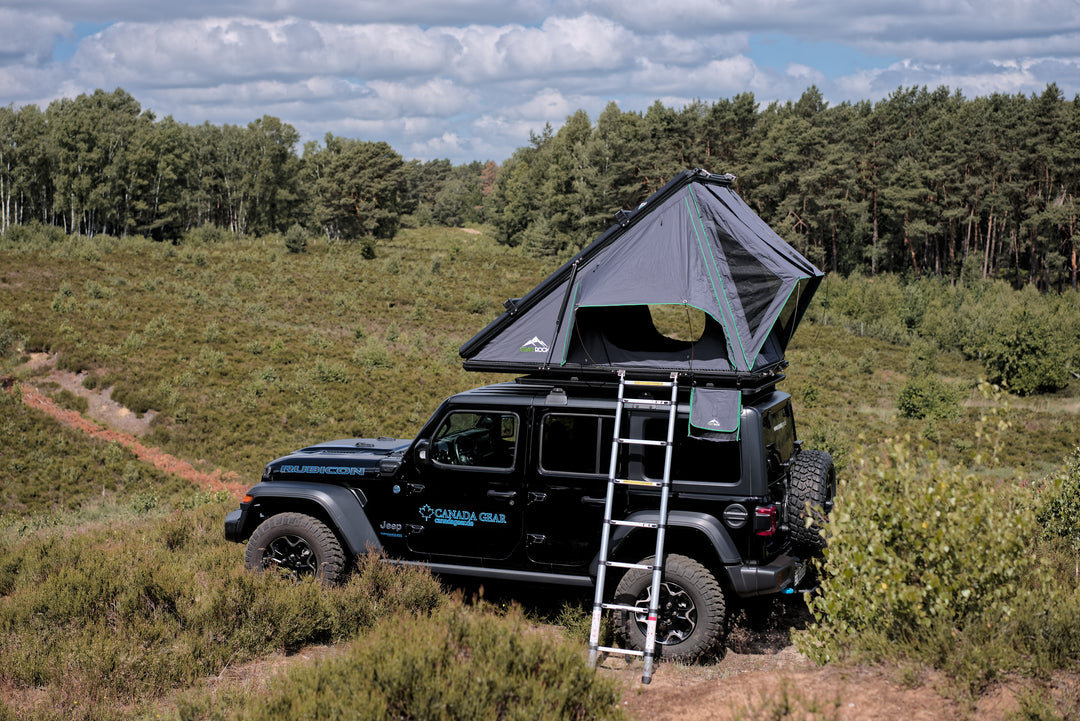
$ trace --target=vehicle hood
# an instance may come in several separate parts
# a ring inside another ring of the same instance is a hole
[[[273,461],[266,468],[263,475],[263,481],[280,480],[319,480],[325,482],[343,481],[368,475],[378,475],[380,462],[390,458],[400,458],[412,443],[412,439],[398,439],[382,437],[375,439],[345,439],[317,444],[300,449]]]

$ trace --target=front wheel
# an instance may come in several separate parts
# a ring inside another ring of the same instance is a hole
[[[294,579],[317,578],[327,585],[337,583],[344,578],[345,556],[339,541],[330,529],[318,519],[299,513],[282,513],[271,517],[258,526],[248,542],[245,554],[245,567],[254,570],[276,569],[283,574]]]
[[[684,556],[673,554],[667,556],[661,581],[656,633],[657,655],[666,659],[688,662],[705,661],[722,654],[726,625],[726,604],[723,592],[713,574],[703,564]],[[616,633],[623,646],[644,651],[651,592],[652,572],[631,568],[623,577],[616,588],[616,603],[640,608],[639,612],[616,611],[615,619]],[[653,557],[648,557],[641,564],[653,564]]]

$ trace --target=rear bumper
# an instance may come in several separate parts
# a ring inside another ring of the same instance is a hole
[[[781,593],[788,589],[795,588],[801,579],[805,569],[804,562],[791,556],[782,555],[765,565],[750,566],[746,565],[734,565],[726,567],[733,590],[741,597],[749,597]]]

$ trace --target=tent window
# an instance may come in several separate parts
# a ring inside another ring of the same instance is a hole
[[[783,281],[757,259],[754,254],[737,241],[718,229],[717,235],[733,279],[748,326],[752,334],[756,335],[759,325],[769,319],[767,311],[783,286]]]
[[[706,314],[698,308],[683,304],[648,305],[653,324],[660,334],[673,340],[696,343],[700,340],[704,332],[706,323]]]

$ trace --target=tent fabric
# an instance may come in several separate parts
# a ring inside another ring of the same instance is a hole
[[[687,373],[697,377],[729,377],[768,370],[782,362],[789,341],[823,274],[784,241],[746,205],[731,188],[732,176],[719,176],[696,170],[683,172],[524,297],[507,302],[505,312],[461,348],[465,369],[514,372],[581,372],[629,369]],[[694,344],[667,338],[655,329],[647,308],[651,305],[691,306],[706,314],[706,332]]]
[[[738,440],[741,415],[741,391],[737,389],[723,388],[707,388],[695,387],[691,393],[689,425],[688,435],[699,438],[717,441]]]

